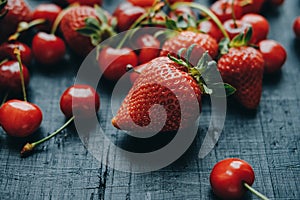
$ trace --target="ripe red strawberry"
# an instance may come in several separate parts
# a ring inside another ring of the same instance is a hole
[[[79,3],[81,5],[85,5],[93,7],[95,5],[102,5],[102,0],[65,0],[70,4],[75,3]]]
[[[31,18],[30,13],[31,12],[29,7],[25,1],[23,0],[8,0],[6,6],[1,10],[0,11],[0,15],[5,13],[6,12],[7,12],[5,16],[2,18],[0,18],[0,43],[6,40],[12,34],[16,31],[19,22],[24,21],[28,22]]]
[[[236,88],[235,98],[245,107],[249,109],[254,109],[258,107],[260,100],[262,92],[262,83],[264,68],[264,61],[262,56],[260,52],[255,49],[251,47],[240,47],[236,48],[230,48],[228,53],[222,56],[218,62],[218,68],[224,81],[225,82],[230,84]]]
[[[210,36],[211,35],[200,33],[198,33],[190,31],[182,31],[174,37],[171,38],[166,41],[163,46],[160,54],[161,56],[165,56],[169,53],[173,55],[177,55],[175,54],[182,48],[187,48],[193,44],[197,44],[193,50],[193,51],[190,62],[193,64],[196,64],[203,52],[203,50],[208,51],[209,55],[213,58],[216,58],[218,54],[218,45],[215,39]]]
[[[103,40],[110,36],[114,34],[113,27],[108,25],[110,16],[109,17],[106,11],[99,9],[96,13],[96,9],[88,6],[76,6],[69,9],[65,14],[61,21],[60,27],[65,39],[67,43],[74,52],[81,56],[85,56],[99,43]],[[102,16],[98,16],[97,12],[102,12]],[[95,30],[95,23],[96,25],[99,30]],[[91,34],[91,29],[93,31]],[[92,26],[93,28],[88,27]],[[102,17],[105,16],[105,18]],[[89,21],[86,20],[89,19]]]
[[[112,123],[116,128],[129,131],[140,132],[148,132],[153,131],[157,125],[161,123],[161,117],[155,108],[150,119],[149,112],[150,108],[156,104],[163,106],[166,112],[166,122],[160,132],[176,131],[179,127],[186,128],[192,125],[198,117],[199,113],[195,112],[195,100],[201,109],[201,90],[197,81],[185,71],[183,67],[168,59],[168,57],[159,57],[146,64],[147,66],[136,81],[123,102],[116,116],[112,119]],[[176,94],[182,98],[179,105],[179,100],[175,94]],[[181,116],[182,113],[188,113],[188,116]],[[147,127],[150,123],[151,128]],[[180,105],[184,102],[184,106]]]

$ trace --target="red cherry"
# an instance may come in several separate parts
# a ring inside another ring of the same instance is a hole
[[[201,32],[209,34],[211,36],[217,40],[218,43],[223,37],[223,34],[222,33],[215,23],[213,21],[207,20],[202,22],[198,25],[198,28]]]
[[[67,118],[69,118],[73,116],[83,118],[88,118],[92,116],[99,110],[100,104],[100,100],[99,96],[95,90],[95,89],[88,85],[81,85],[77,84],[70,87],[66,90],[64,92],[61,97],[60,102],[60,106],[61,110]]]
[[[30,65],[32,57],[32,55],[30,47],[23,43],[16,41],[12,43],[7,43],[7,42],[0,45],[0,60],[6,59],[7,58],[13,60],[17,60],[16,56],[14,54],[14,49],[19,49],[21,53],[21,59],[25,65]]]
[[[17,93],[21,91],[22,89],[22,87],[20,75],[20,70],[19,63],[16,61],[6,61],[0,65],[0,90],[8,90],[6,91]],[[22,65],[22,68],[24,80],[25,85],[28,85],[29,81],[29,73],[27,67],[24,65]]]
[[[223,22],[229,19],[232,19],[232,0],[228,1],[229,0],[219,0],[212,4],[210,8],[213,13],[218,17],[221,22]],[[235,1],[234,3],[234,11],[236,19],[240,19],[242,16],[242,7],[238,4]]]
[[[17,100],[10,100],[3,104],[1,108],[0,109],[0,123],[2,127],[8,135],[16,137],[25,137],[30,135],[36,131],[39,127],[42,121],[42,112],[39,107],[34,104],[25,101]]]
[[[155,0],[128,0],[129,2],[136,6],[145,7],[150,7],[157,1]]]
[[[160,41],[151,35],[147,34],[145,34],[138,38],[136,44],[137,42],[137,46],[139,50],[140,48],[140,52],[138,56],[138,60],[140,64],[146,63],[147,62],[157,57],[158,57],[160,50]]]
[[[234,24],[234,20],[230,19],[230,20],[225,21],[223,25],[230,38],[231,39],[232,39],[237,35],[241,33],[245,33],[251,25],[246,22],[240,20],[236,20]],[[235,24],[236,22],[236,26]]]
[[[99,66],[102,72],[103,72],[103,76],[107,79],[112,81],[116,81],[120,78],[126,73],[127,69],[127,65],[132,65],[130,66],[134,67],[138,64],[138,59],[136,55],[133,51],[133,50],[129,48],[125,48],[117,49],[111,47],[107,47],[107,48],[102,49],[99,55],[98,60]]]
[[[282,45],[277,42],[273,40],[264,40],[259,43],[259,49],[263,56],[264,60],[264,71],[267,73],[273,73],[280,70],[285,62],[286,60],[287,55],[286,51]]]
[[[234,158],[229,158],[219,162],[214,166],[210,175],[210,181],[213,192],[219,197],[226,199],[238,199],[242,197],[246,191],[246,187],[244,187],[244,182],[251,186],[253,184],[255,177],[254,172],[251,166],[247,162],[240,159]]]
[[[295,20],[293,24],[293,29],[297,38],[300,38],[300,16],[298,16]]]
[[[242,4],[244,4],[245,0],[235,0],[238,4],[243,5],[242,7],[243,14],[252,13],[259,13],[259,12],[261,9],[265,0],[253,0],[249,1],[249,3],[245,5]]]
[[[114,13],[114,15],[117,19],[118,23],[117,22],[117,27],[119,31],[123,31],[128,30],[133,23],[142,15],[147,11],[143,8],[138,6],[133,6],[132,4],[128,3],[123,3],[119,5]]]
[[[48,65],[54,64],[61,60],[63,57],[65,53],[66,49],[64,41],[60,38],[52,34],[49,34],[44,32],[40,32],[34,36],[32,43],[32,49],[36,60],[40,63]]]
[[[56,18],[58,15],[62,10],[60,7],[55,4],[49,3],[47,4],[39,4],[34,10],[32,14],[32,19],[45,19],[47,24],[39,26],[42,30],[50,31]]]
[[[67,4],[79,3],[81,5],[85,5],[93,7],[95,4],[100,6],[101,4],[102,6],[102,0],[65,0],[69,3]]]
[[[253,31],[252,37],[250,41],[250,43],[256,44],[258,42],[262,40],[266,39],[269,31],[269,24],[266,18],[258,14],[256,14],[250,13],[252,14],[247,14],[242,17],[241,20],[251,24]]]

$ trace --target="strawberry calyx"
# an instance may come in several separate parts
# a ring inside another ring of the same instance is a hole
[[[213,59],[212,61],[209,57],[208,51],[205,51],[202,56],[199,60],[197,64],[194,66],[189,62],[192,52],[193,48],[197,45],[196,44],[192,44],[188,49],[184,48],[180,49],[177,54],[177,58],[173,56],[170,54],[168,54],[168,58],[178,64],[183,66],[187,68],[187,73],[194,78],[194,79],[198,84],[203,94],[214,95],[217,93],[208,87],[206,82],[203,77],[205,74],[205,76],[209,76],[209,72],[210,72],[212,68],[217,68],[217,64]],[[232,86],[230,84],[224,83],[212,83],[214,87],[214,89],[224,88],[226,93],[226,96],[229,96],[235,93],[236,89]],[[186,52],[184,58],[182,55],[183,52]],[[209,81],[208,79],[205,80]]]
[[[249,42],[251,39],[253,31],[252,27],[250,26],[245,33],[243,32],[240,33],[236,36],[230,41],[230,39],[228,38],[224,38],[220,41],[219,46],[219,50],[221,55],[227,54],[228,53],[230,48],[234,47],[251,46],[252,46]]]
[[[96,47],[99,43],[108,38],[115,35],[117,33],[113,30],[116,24],[116,20],[114,19],[110,22],[113,24],[110,24],[107,17],[104,12],[104,10],[97,5],[95,5],[95,9],[97,14],[97,19],[91,17],[87,17],[85,20],[85,26],[76,30],[76,31],[82,35],[90,37],[91,43]]]
[[[0,0],[0,19],[4,18],[5,16],[8,12],[8,10],[6,9],[4,9],[7,3],[7,0]]]

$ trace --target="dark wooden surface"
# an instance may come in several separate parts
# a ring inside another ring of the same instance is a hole
[[[59,108],[59,98],[63,91],[73,83],[75,75],[80,63],[72,60],[61,64],[55,69],[50,70],[36,65],[30,68],[32,76],[29,91],[30,100],[40,106],[44,114],[44,119],[40,130],[33,136],[25,140],[10,138],[0,129],[0,199],[145,199],[216,199],[212,194],[209,183],[209,175],[213,166],[217,161],[229,157],[239,157],[251,163],[254,168],[256,175],[254,187],[265,194],[271,199],[300,199],[300,152],[300,86],[299,82],[300,72],[300,42],[295,40],[291,27],[294,19],[300,10],[300,1],[294,0],[286,0],[285,4],[277,9],[266,8],[264,14],[269,20],[271,27],[269,37],[282,43],[288,51],[288,59],[281,73],[266,77],[264,81],[264,90],[260,106],[257,112],[251,112],[243,111],[233,103],[229,103],[228,111],[224,130],[217,145],[211,153],[203,159],[198,159],[199,147],[203,139],[203,134],[207,127],[209,107],[204,105],[202,122],[204,126],[200,128],[198,135],[193,144],[185,154],[177,161],[171,165],[158,171],[142,174],[131,174],[113,170],[104,166],[89,154],[82,144],[75,130],[71,127],[58,136],[41,147],[30,157],[23,159],[19,157],[19,150],[25,142],[44,136],[61,125],[65,120]],[[100,120],[109,122],[111,115],[107,110],[109,100],[104,91],[101,95],[101,103]],[[117,140],[120,133],[108,125],[107,132]],[[119,1],[107,1],[103,5],[111,11]],[[32,8],[41,1],[29,1]],[[247,199],[256,199],[256,197],[248,194]],[[208,4],[208,0],[203,3]]]

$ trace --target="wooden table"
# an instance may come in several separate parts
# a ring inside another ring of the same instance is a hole
[[[59,108],[59,98],[63,91],[72,84],[80,63],[74,56],[54,69],[45,69],[37,64],[30,67],[31,79],[29,90],[29,99],[40,106],[44,114],[43,122],[39,131],[31,137],[26,139],[17,139],[8,137],[2,129],[0,133],[0,199],[128,199],[216,199],[212,193],[209,182],[209,175],[213,166],[217,161],[229,157],[238,157],[251,163],[254,168],[256,176],[254,187],[265,194],[271,199],[300,199],[300,100],[300,41],[295,39],[292,27],[293,20],[300,12],[300,1],[287,0],[283,6],[277,9],[265,8],[264,14],[268,19],[271,25],[269,37],[278,41],[284,45],[288,53],[288,59],[281,73],[265,77],[263,94],[260,106],[256,112],[243,111],[233,103],[229,102],[225,127],[217,145],[211,153],[203,159],[198,158],[199,147],[202,142],[206,126],[199,128],[199,132],[193,144],[181,158],[169,166],[157,171],[141,174],[125,173],[104,166],[85,149],[74,128],[70,127],[60,135],[46,143],[28,158],[20,158],[19,151],[24,143],[44,136],[59,127],[65,120]],[[104,123],[110,123],[111,112],[107,112],[108,96],[104,91],[101,95],[101,103],[100,120]],[[116,141],[121,132],[117,132],[112,126],[108,125],[107,131]],[[110,1],[106,0],[103,6],[111,11],[119,1]],[[209,118],[209,106],[204,105],[203,117],[204,125]],[[28,3],[33,7],[41,1],[33,0]],[[249,194],[246,199],[257,199]],[[207,6],[210,1],[204,1]]]

